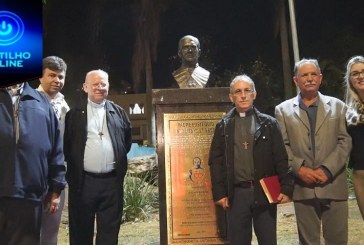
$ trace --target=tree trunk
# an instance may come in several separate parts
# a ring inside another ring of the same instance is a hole
[[[137,93],[143,92],[144,85],[145,83],[146,101],[145,110],[148,123],[148,129],[147,136],[148,144],[155,145],[155,131],[154,114],[152,104],[152,97],[151,99],[153,85],[152,68],[152,63],[156,58],[157,48],[159,40],[160,16],[160,7],[158,1],[140,0],[135,6],[135,10],[134,14],[135,18],[135,26],[136,34],[132,64],[133,89]]]

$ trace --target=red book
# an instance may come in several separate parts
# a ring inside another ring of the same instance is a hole
[[[281,188],[279,180],[277,175],[273,175],[275,176],[271,176],[263,178],[260,181],[260,183],[266,195],[269,202],[270,203],[277,203],[278,201],[278,197],[281,191]]]

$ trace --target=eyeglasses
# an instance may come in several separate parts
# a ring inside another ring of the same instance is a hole
[[[246,95],[250,95],[254,93],[255,91],[251,89],[247,89],[241,90],[242,89],[238,89],[232,92],[234,93],[231,93],[235,96],[242,96],[243,94]]]
[[[107,84],[105,83],[96,83],[98,84],[93,84],[90,86],[94,89],[102,88],[101,89],[108,87],[107,86]]]
[[[187,45],[185,46],[184,46],[181,48],[183,52],[184,51],[197,51],[198,50],[197,46],[193,45]]]
[[[360,71],[354,71],[350,73],[352,74],[350,74],[352,78],[357,79],[361,76],[359,75],[364,75],[364,70]]]

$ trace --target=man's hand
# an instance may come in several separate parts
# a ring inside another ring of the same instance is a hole
[[[298,173],[298,177],[303,181],[308,184],[316,184],[321,182],[319,181],[324,181],[323,176],[322,178],[321,173],[313,169],[303,166],[299,169]]]
[[[329,179],[322,168],[316,168],[318,169],[314,169],[315,173],[317,174],[318,178],[316,182],[318,184],[326,184],[324,183],[328,182]]]
[[[51,214],[55,213],[58,209],[60,201],[60,195],[57,193],[53,192],[49,192],[48,194],[47,192],[46,198],[45,198],[43,203],[45,208],[47,212]]]
[[[290,202],[291,200],[288,196],[282,193],[280,193],[277,199],[279,200],[278,203],[281,204]]]
[[[221,206],[226,210],[228,207],[229,209],[228,198],[226,197],[223,198],[215,202],[215,204]]]

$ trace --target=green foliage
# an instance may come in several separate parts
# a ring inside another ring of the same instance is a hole
[[[157,188],[155,185],[156,179],[149,180],[150,176],[146,176],[141,178],[137,177],[127,174],[124,183],[124,202],[123,217],[123,221],[130,221],[147,220],[153,212],[157,211],[158,203],[158,193]]]

